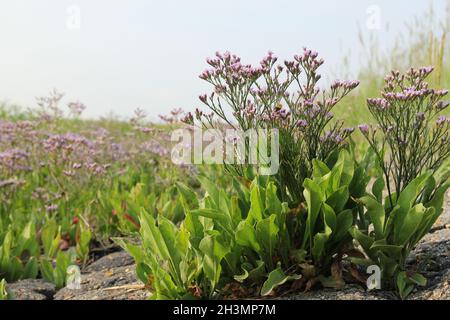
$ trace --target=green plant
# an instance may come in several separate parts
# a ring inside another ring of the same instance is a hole
[[[449,106],[449,102],[442,100],[449,90],[431,89],[425,79],[434,71],[431,66],[418,69],[411,69],[404,75],[395,70],[385,78],[385,86],[382,94],[383,98],[368,99],[367,102],[369,110],[379,125],[371,130],[368,125],[360,125],[359,128],[375,152],[384,175],[386,186],[391,199],[394,193],[398,194],[415,178],[427,170],[437,171],[450,156],[450,137],[449,132],[450,120],[442,115],[437,118],[440,113]]]
[[[366,218],[373,227],[373,231],[369,229],[363,230],[353,227],[350,232],[364,250],[368,259],[352,258],[353,262],[364,265],[379,265],[382,271],[382,280],[387,288],[396,287],[403,299],[411,292],[415,285],[425,285],[426,279],[417,272],[406,269],[406,260],[414,246],[429,232],[434,223],[443,211],[443,203],[446,190],[450,187],[450,181],[437,184],[432,172],[427,171],[409,183],[399,196],[394,198],[394,206],[391,210],[391,200],[388,196],[382,199],[383,182],[380,176],[371,193],[359,199],[367,209]]]
[[[258,67],[242,64],[240,58],[227,52],[223,54],[216,53],[216,58],[206,59],[212,69],[204,71],[199,77],[215,87],[213,94],[200,96],[200,100],[211,110],[213,114],[204,114],[198,109],[195,114],[195,120],[200,121],[203,126],[223,129],[223,125],[245,132],[250,129],[260,128],[279,129],[279,144],[280,166],[276,179],[278,190],[282,200],[297,205],[302,201],[303,180],[311,176],[313,159],[325,160],[335,151],[341,149],[352,132],[353,128],[343,128],[343,122],[333,120],[332,109],[346,96],[359,85],[359,81],[334,81],[327,92],[319,88],[318,83],[322,76],[317,71],[325,61],[319,57],[318,53],[305,48],[301,55],[295,55],[293,61],[286,61],[282,64],[277,64],[277,58],[270,52],[261,61]],[[248,165],[237,164],[226,167],[235,174],[246,177]],[[194,124],[194,115],[188,114],[185,119],[187,123]],[[224,109],[227,104],[231,108],[233,117],[228,116]],[[238,154],[238,158],[245,159],[246,154]],[[213,115],[217,116],[222,123],[215,121]],[[252,142],[245,141],[246,148]]]
[[[359,199],[366,209],[366,214],[361,219],[366,227],[360,225],[352,230],[352,235],[362,246],[369,259],[361,262],[378,264],[381,268],[386,286],[393,287],[393,281],[403,299],[411,292],[415,284],[424,285],[425,279],[416,272],[406,272],[406,259],[413,248],[428,232],[441,213],[445,192],[450,187],[448,159],[450,152],[449,119],[440,114],[450,103],[442,100],[449,90],[431,89],[425,80],[433,71],[432,66],[418,69],[411,68],[405,75],[395,70],[385,78],[385,87],[381,98],[367,100],[369,110],[377,122],[377,128],[361,124],[359,128],[370,145],[370,150],[375,154],[378,168],[371,195],[367,195]],[[383,189],[387,187],[387,196],[383,199]],[[369,230],[369,224],[374,228]]]
[[[15,232],[10,228],[0,239],[0,277],[5,278],[6,281],[14,281],[27,278],[36,278],[38,274],[38,263],[37,259],[39,252],[39,246],[36,237],[36,232],[32,222],[29,222],[20,233]]]
[[[291,239],[289,234],[287,216],[289,210],[287,204],[281,202],[278,198],[275,183],[269,179],[260,177],[254,180],[248,188],[235,180],[235,189],[238,193],[230,197],[225,190],[219,188],[206,178],[201,178],[202,185],[207,192],[207,196],[203,199],[204,207],[200,209],[192,211],[188,214],[192,217],[193,224],[197,224],[200,217],[212,220],[211,229],[221,234],[227,246],[231,250],[224,256],[224,273],[223,278],[227,281],[235,280],[239,282],[245,282],[249,287],[261,285],[265,279],[272,282],[274,278],[266,276],[282,266],[283,270],[287,270],[291,267],[290,262]],[[291,270],[292,279],[296,278],[295,270]],[[261,291],[262,295],[270,292]]]
[[[3,278],[0,282],[0,301],[5,300],[10,300],[12,298],[8,291],[7,290],[6,286],[7,286],[6,280],[4,279]]]
[[[300,260],[304,275],[312,281],[320,281],[323,286],[341,287],[344,283],[340,274],[340,265],[342,257],[352,249],[352,239],[348,231],[358,220],[362,207],[353,200],[362,195],[368,182],[366,172],[372,155],[368,154],[360,164],[356,164],[353,158],[348,151],[342,149],[335,164],[330,168],[324,163],[316,159],[312,162],[313,170],[311,179],[307,178],[304,182],[305,213],[298,221],[298,237],[301,241],[296,253],[303,259]]]
[[[90,243],[92,238],[92,233],[88,227],[84,226],[84,224],[80,224],[78,230],[77,229],[76,244],[76,251],[77,259],[80,260],[81,264],[84,265],[86,264],[89,256]]]
[[[57,225],[56,220],[49,220],[42,229],[41,234],[42,247],[45,254],[39,258],[39,269],[43,278],[55,284],[56,288],[61,289],[66,283],[66,276],[67,268],[73,263],[75,263],[77,253],[72,250],[62,251],[61,248],[61,227]]]
[[[137,263],[137,273],[142,282],[154,287],[154,299],[178,299],[190,297],[214,297],[221,293],[226,285],[232,282],[245,282],[250,286],[262,285],[266,278],[268,282],[263,288],[273,288],[277,285],[296,276],[288,275],[284,281],[268,274],[276,270],[280,271],[280,264],[287,268],[290,242],[286,224],[287,204],[283,204],[278,200],[275,186],[273,182],[255,180],[249,188],[235,181],[235,186],[238,194],[230,196],[225,190],[218,187],[206,178],[199,178],[206,192],[205,197],[199,202],[198,195],[183,184],[177,184],[186,217],[179,227],[160,214],[156,218],[142,209],[140,216],[140,227],[141,245],[136,245],[118,238],[117,242],[133,255]],[[270,292],[262,291],[262,295]]]
[[[142,282],[154,290],[152,299],[184,299],[202,296],[212,296],[216,280],[213,267],[215,262],[217,269],[218,256],[223,248],[210,237],[208,243],[203,246],[212,246],[209,258],[194,249],[190,244],[188,231],[183,225],[178,228],[170,221],[162,216],[158,216],[157,220],[143,209],[140,216],[140,234],[142,243],[138,245],[119,239],[115,240],[133,256],[137,264],[136,272]],[[211,267],[208,274],[211,278],[211,283],[205,283],[202,271],[202,259],[207,259]],[[214,256],[214,251],[219,254]]]
[[[65,286],[66,282],[67,274],[67,270],[70,265],[74,263],[75,255],[68,251],[58,251],[55,259],[50,259],[43,256],[40,260],[40,270],[43,278],[55,284],[56,288],[60,289]]]

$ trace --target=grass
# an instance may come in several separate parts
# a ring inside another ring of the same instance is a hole
[[[359,70],[356,77],[361,83],[351,96],[347,97],[344,104],[345,106],[335,110],[337,117],[345,120],[347,125],[352,126],[362,123],[373,123],[371,116],[366,106],[366,98],[379,97],[383,84],[384,76],[392,70],[404,71],[411,67],[434,66],[435,70],[430,78],[430,85],[445,88],[450,88],[450,3],[449,1],[445,15],[441,20],[431,5],[425,14],[415,18],[406,25],[406,32],[398,34],[391,48],[384,50],[380,44],[384,40],[371,33],[367,35],[359,30],[359,43],[362,53]],[[339,74],[348,74],[348,66],[350,57],[346,55],[343,59],[343,70],[338,70]],[[448,108],[443,115],[450,115]]]

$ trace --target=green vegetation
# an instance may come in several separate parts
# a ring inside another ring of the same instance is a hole
[[[367,266],[378,265],[382,270],[383,289],[395,290],[405,299],[416,285],[423,286],[427,281],[413,266],[406,264],[409,253],[430,230],[443,211],[444,196],[449,187],[450,122],[446,88],[450,87],[449,20],[437,26],[431,10],[428,19],[416,23],[407,39],[399,38],[388,56],[379,52],[376,38],[360,40],[370,55],[364,58],[358,81],[334,81],[327,92],[318,91],[318,68],[324,63],[315,52],[307,49],[282,65],[271,52],[255,67],[244,65],[238,57],[227,52],[207,61],[213,69],[203,72],[201,78],[211,84],[213,93],[199,97],[212,113],[198,111],[181,119],[182,110],[174,110],[162,126],[148,123],[142,110],[137,110],[129,123],[112,119],[84,120],[78,118],[85,107],[79,102],[68,103],[69,113],[65,115],[62,107],[63,95],[55,91],[38,100],[39,109],[26,111],[5,106],[0,108],[0,300],[11,298],[6,289],[6,283],[28,278],[43,278],[61,288],[65,286],[68,268],[73,265],[84,267],[94,258],[93,251],[117,244],[129,252],[136,261],[138,277],[151,292],[153,299],[204,299],[273,296],[320,287],[344,287],[344,263],[363,272]],[[244,164],[210,165],[175,165],[170,158],[170,130],[185,126],[182,122],[220,130],[231,127],[243,130],[263,128],[278,129],[280,133],[280,170],[274,175],[260,175],[258,166]],[[227,117],[226,104],[233,112],[233,117]],[[343,127],[359,125],[359,132]]]

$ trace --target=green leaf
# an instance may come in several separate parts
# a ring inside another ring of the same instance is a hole
[[[401,299],[405,299],[412,291],[414,287],[414,285],[410,283],[408,278],[406,274],[407,273],[403,271],[398,273],[396,281],[397,288],[399,292]]]
[[[340,161],[343,163],[343,167],[340,179],[340,186],[349,186],[353,178],[354,172],[354,161],[347,150],[343,149],[340,152],[338,161]]]
[[[176,227],[172,222],[162,216],[158,216],[159,222],[158,227],[163,240],[168,252],[169,260],[174,274],[179,282],[178,285],[181,285],[181,277],[179,267],[182,257],[183,252],[181,252],[177,246],[177,241],[178,231]]]
[[[383,194],[383,191],[385,187],[385,184],[383,176],[379,176],[374,183],[372,187],[372,193],[375,197],[377,200],[377,201],[381,203]]]
[[[337,224],[336,220],[337,220],[335,212],[332,207],[325,203],[322,207],[323,219],[323,220],[325,224],[325,228],[327,235],[331,235],[332,231],[336,230],[336,224]]]
[[[275,224],[276,215],[272,214],[271,216],[258,222],[256,226],[256,236],[259,242],[264,249],[266,253],[266,263],[270,266],[272,265],[272,261],[273,255],[276,249],[278,241],[278,235],[279,227]]]
[[[350,195],[354,198],[358,198],[362,197],[365,193],[366,187],[370,179],[370,176],[366,174],[365,168],[361,165],[355,169],[353,177],[348,189],[349,189]]]
[[[213,220],[213,221],[216,225],[220,225],[221,228],[226,232],[230,234],[234,234],[232,227],[232,223],[230,215],[224,213],[224,212],[211,209],[199,209],[197,210],[192,210],[191,213],[192,215],[205,217]]]
[[[162,260],[168,261],[170,259],[170,255],[167,247],[163,237],[159,229],[156,225],[156,220],[144,210],[141,211],[140,220],[141,230],[140,230],[144,243],[144,245]]]
[[[182,183],[181,182],[177,182],[175,183],[178,191],[184,199],[185,200],[187,204],[191,204],[195,207],[198,207],[198,201],[196,193],[193,191],[188,187]]]
[[[202,176],[199,176],[198,178],[201,183],[203,188],[205,189],[207,193],[210,197],[214,203],[218,208],[219,204],[219,190],[214,183],[207,178]]]
[[[411,208],[420,192],[423,188],[431,175],[431,171],[427,171],[409,183],[406,187],[400,194],[398,201],[399,206],[405,208]]]
[[[395,258],[401,255],[401,253],[404,248],[403,246],[399,246],[387,244],[385,240],[380,240],[374,242],[371,247],[371,250],[376,251],[381,251],[390,257],[395,257]]]
[[[321,261],[321,259],[324,254],[325,249],[325,245],[328,240],[329,236],[325,233],[317,233],[314,237],[312,252],[313,258],[314,256],[315,261]]]
[[[321,161],[317,159],[313,159],[312,161],[313,169],[313,175],[312,173],[313,178],[320,178],[324,176],[330,172],[330,170],[326,164]]]
[[[375,231],[375,236],[377,240],[385,238],[384,232],[385,216],[385,212],[384,208],[380,202],[373,198],[368,196],[364,196],[359,200],[366,206],[367,210]]]
[[[348,233],[353,224],[353,216],[352,211],[349,209],[341,212],[337,215],[336,220],[336,227],[335,231],[333,231],[332,237],[335,242],[338,242],[344,238]]]
[[[289,276],[284,274],[284,273],[280,266],[279,265],[276,269],[269,273],[268,278],[264,283],[261,290],[261,294],[262,296],[266,296],[270,294],[275,288],[285,283],[290,280],[294,280],[302,278],[301,277],[301,275]]]
[[[24,269],[22,278],[27,279],[34,279],[38,276],[39,268],[38,262],[36,258],[37,257],[31,257],[26,264]]]
[[[278,198],[277,193],[277,189],[274,183],[272,182],[271,182],[267,185],[266,192],[265,207],[268,212],[277,214],[277,216],[279,216],[283,210],[281,201]]]
[[[409,210],[407,214],[403,220],[403,222],[400,226],[396,224],[395,227],[395,242],[400,245],[406,245],[408,241],[418,229],[421,223],[424,216],[425,208],[422,204],[418,204]]]
[[[348,186],[342,186],[330,195],[326,201],[326,203],[330,205],[334,210],[335,212],[339,212],[343,210],[349,198],[349,193]]]
[[[249,225],[247,221],[241,221],[241,222],[238,226],[236,231],[235,238],[237,243],[242,246],[248,247],[254,250],[258,253],[261,254],[261,248],[257,240],[256,233],[255,229],[250,225]]]
[[[254,220],[259,221],[263,219],[264,210],[262,198],[261,197],[261,193],[259,185],[256,183],[252,186],[250,198],[251,204],[249,215],[250,216],[254,218]]]
[[[373,238],[369,236],[364,234],[354,226],[355,227],[350,228],[350,233],[354,239],[358,241],[358,242],[367,254],[370,255],[370,249],[374,242]]]
[[[424,287],[427,283],[427,279],[425,277],[418,273],[415,273],[411,275],[410,274],[409,278],[411,281],[417,285]]]
[[[224,246],[218,241],[216,236],[207,235],[201,240],[199,247],[201,251],[204,255],[203,265],[203,269],[207,278],[210,280],[212,288],[215,288],[219,281],[221,274],[221,262],[230,249]]]
[[[307,203],[308,210],[308,214],[306,222],[306,228],[302,247],[304,248],[309,239],[310,246],[312,247],[312,241],[315,224],[319,214],[322,204],[324,196],[320,187],[313,181],[309,179],[304,179],[304,197]]]

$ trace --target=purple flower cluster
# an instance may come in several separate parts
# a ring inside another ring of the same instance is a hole
[[[213,69],[208,69],[201,73],[200,78],[215,84],[219,91],[222,91],[225,87],[214,81],[216,77],[222,77],[227,80],[230,84],[241,84],[245,83],[249,79],[256,79],[260,75],[261,69],[254,68],[250,65],[243,65],[240,58],[228,52],[222,53],[216,52],[216,58],[207,58],[207,62]]]
[[[382,165],[387,183],[393,178],[397,195],[414,178],[418,176],[426,170],[437,170],[450,155],[449,131],[450,125],[450,119],[440,114],[450,103],[441,99],[449,93],[447,89],[432,89],[425,80],[433,70],[431,66],[417,69],[411,69],[403,75],[398,71],[392,71],[385,79],[385,85],[382,94],[382,98],[371,98],[367,100],[369,110],[377,122],[378,127],[370,127],[366,125],[360,125],[359,128],[377,154],[379,161]],[[382,151],[382,146],[387,146],[389,152]],[[386,153],[388,159],[383,158]]]
[[[21,170],[30,172],[31,168],[28,164],[30,154],[24,150],[15,148],[14,149],[10,149],[0,153],[0,167],[3,166],[8,169],[12,171]]]
[[[187,114],[183,121],[193,126],[195,120],[199,121],[203,126],[220,128],[224,125],[245,131],[252,128],[277,128],[281,130],[281,136],[293,141],[281,141],[281,158],[286,157],[280,163],[301,163],[300,171],[311,170],[310,164],[313,158],[324,159],[332,152],[344,144],[351,131],[342,129],[342,124],[329,125],[333,117],[332,109],[348,94],[359,85],[359,80],[348,81],[338,80],[333,83],[328,91],[319,89],[318,82],[321,78],[318,69],[323,65],[324,61],[317,52],[304,48],[302,53],[294,56],[293,60],[279,64],[276,56],[271,51],[260,61],[257,67],[247,64],[243,64],[238,56],[227,52],[223,54],[217,53],[215,58],[208,58],[207,63],[212,67],[201,74],[200,78],[210,83],[214,87],[212,93],[199,96],[200,101],[206,105],[219,119],[215,122],[211,121],[210,116],[198,110],[195,115]],[[290,177],[283,177],[289,179],[308,176],[308,172],[286,172]],[[294,152],[289,151],[283,152],[286,144],[293,145],[299,149]],[[224,109],[227,105],[232,111],[233,118],[229,118]]]
[[[76,116],[77,117],[81,115],[86,108],[86,106],[82,103],[79,101],[75,101],[77,102],[71,102],[67,105],[72,115]]]

